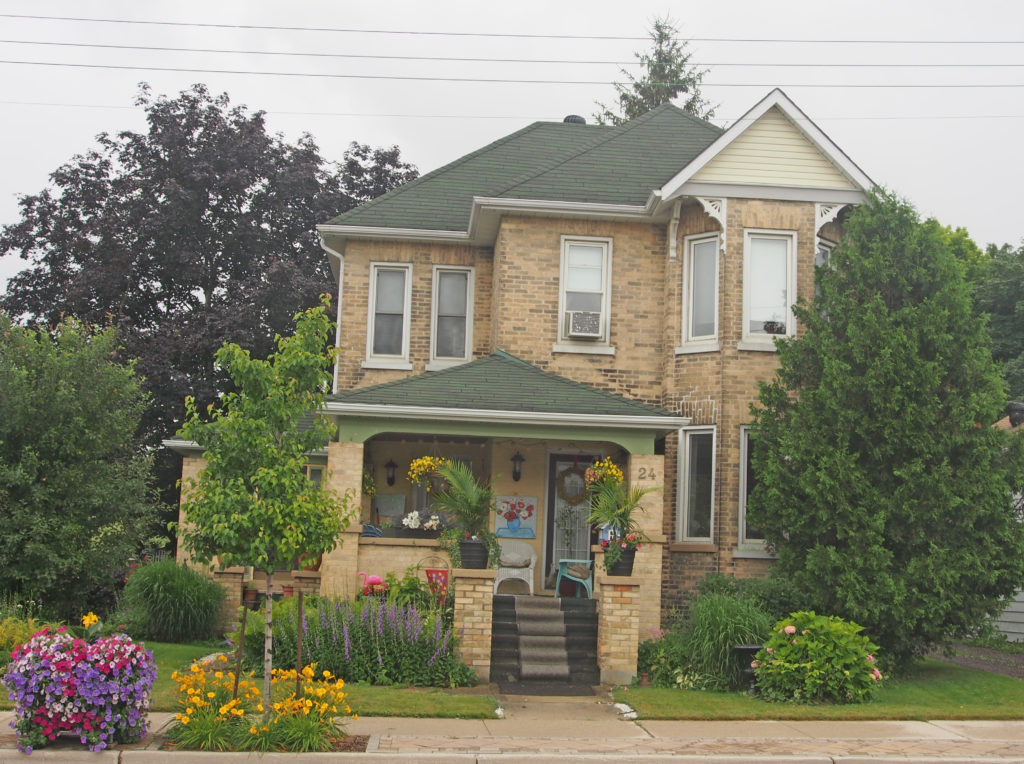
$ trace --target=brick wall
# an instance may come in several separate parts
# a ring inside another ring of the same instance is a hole
[[[607,576],[599,564],[596,573],[595,591],[598,601],[598,665],[602,684],[630,684],[636,675],[642,604],[643,597],[646,593],[646,587],[641,586],[634,577]]]
[[[494,580],[497,572],[492,569],[475,570],[457,569],[453,573],[455,596],[453,620],[453,631],[459,638],[459,659],[471,667],[480,681],[488,682],[490,678],[491,644]]]

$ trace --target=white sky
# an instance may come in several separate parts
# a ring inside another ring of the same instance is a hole
[[[382,3],[302,0],[123,1],[0,0],[0,225],[18,221],[17,196],[41,191],[54,168],[94,146],[97,133],[144,129],[143,111],[131,106],[140,81],[150,82],[155,94],[175,95],[197,81],[230,95],[233,103],[267,111],[269,128],[294,141],[303,131],[313,134],[325,159],[339,160],[350,141],[401,147],[403,157],[426,172],[537,120],[560,120],[570,112],[592,119],[595,101],[612,102],[620,69],[649,44],[645,36],[653,18],[670,13],[693,52],[692,61],[709,67],[702,93],[718,106],[716,122],[724,127],[778,85],[874,180],[910,198],[924,215],[967,229],[980,245],[1022,241],[1024,220],[1019,204],[1023,165],[1020,138],[1024,121],[1024,3],[1019,0],[864,0],[854,3],[790,0],[718,0],[714,2],[518,0],[513,3],[390,0]],[[272,55],[265,52],[587,61],[600,63],[524,63]],[[213,53],[86,47],[99,45],[214,49],[254,53]],[[27,15],[160,22],[149,25],[14,17]],[[0,286],[24,263],[9,256],[0,260]],[[207,28],[195,24],[306,27],[310,30]],[[531,80],[535,82],[452,82],[404,77]],[[505,34],[519,37],[427,34],[423,32]],[[220,71],[154,71],[136,66]],[[577,39],[576,35],[633,39]]]

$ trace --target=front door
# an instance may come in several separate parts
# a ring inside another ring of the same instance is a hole
[[[591,559],[591,528],[587,520],[589,513],[589,505],[584,474],[586,469],[598,458],[593,455],[575,455],[556,454],[550,456],[547,505],[545,555],[546,585],[553,585],[560,559]]]

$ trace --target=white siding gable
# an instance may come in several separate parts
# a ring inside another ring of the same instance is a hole
[[[772,107],[747,128],[716,156],[691,177],[693,181],[721,183],[823,188],[852,190],[858,187],[845,175],[776,107]]]

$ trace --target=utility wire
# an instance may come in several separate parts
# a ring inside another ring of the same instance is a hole
[[[541,34],[444,31],[371,29],[242,24],[226,24],[97,18],[0,13],[0,17],[40,20],[147,25],[203,28],[317,32],[365,34],[502,38],[535,39],[623,40],[650,40],[650,36]],[[686,37],[686,41],[697,42],[815,44],[888,44],[911,45],[927,44],[950,45],[1015,45],[1024,44],[1024,40],[858,40],[775,38],[716,38]]]
[[[641,66],[640,61],[510,58],[365,54],[279,51],[131,45],[29,40],[0,39],[0,44],[33,45],[57,47],[88,48],[135,51],[282,56],[313,58],[453,62],[594,65]],[[698,67],[823,68],[1024,68],[1024,63],[844,63],[824,62],[820,63],[736,62],[688,62],[688,65]]]
[[[175,67],[118,65],[82,63],[50,62],[0,59],[0,64],[97,69],[125,71],[140,71],[267,76],[398,81],[549,85],[612,85],[616,83],[606,80],[575,80],[418,76],[325,73],[315,72],[292,72]],[[865,89],[886,88],[908,89],[927,88],[1024,88],[1024,83],[916,84],[898,84],[894,83],[874,84],[842,83],[748,83],[702,82],[702,87],[776,87],[799,88]],[[674,83],[657,82],[652,84],[668,86],[683,86],[688,83]]]

